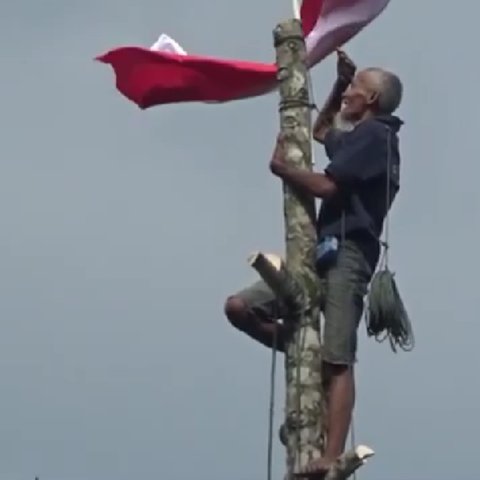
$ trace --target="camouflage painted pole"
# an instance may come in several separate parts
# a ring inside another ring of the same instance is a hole
[[[292,318],[285,319],[292,327],[292,333],[286,345],[285,356],[286,394],[285,417],[285,435],[287,455],[287,472],[288,476],[322,454],[324,443],[323,421],[324,403],[321,375],[319,317],[319,302],[320,286],[314,268],[314,258],[316,241],[315,218],[315,202],[313,197],[302,195],[283,184],[286,245],[286,269],[296,279],[299,305],[297,311],[292,311]],[[306,56],[305,45],[300,22],[295,19],[280,24],[275,28],[274,33],[280,95],[280,130],[284,140],[286,162],[299,169],[312,170],[311,147],[311,116],[306,66],[304,61]]]
[[[285,350],[286,394],[284,441],[287,452],[287,479],[323,453],[325,437],[325,401],[322,388],[321,367],[321,349],[319,323],[320,285],[314,266],[316,239],[314,198],[293,190],[285,183],[283,187],[286,242],[286,263],[275,257],[258,253],[250,256],[250,263],[288,308],[290,315],[284,321],[291,331]],[[307,71],[305,64],[306,50],[300,21],[292,19],[278,25],[273,32],[277,58],[280,99],[280,127],[285,150],[286,162],[299,169],[311,170],[311,121]],[[365,459],[374,453],[367,447],[360,447],[340,458],[335,466],[326,476],[326,480],[339,480],[347,477],[363,463]]]

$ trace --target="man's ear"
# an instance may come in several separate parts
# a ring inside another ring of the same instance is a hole
[[[372,92],[368,98],[367,99],[367,104],[371,106],[377,103],[379,97],[379,93],[377,92]]]

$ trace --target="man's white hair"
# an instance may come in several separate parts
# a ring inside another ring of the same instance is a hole
[[[391,72],[380,68],[367,68],[365,71],[374,75],[378,97],[377,105],[378,113],[387,115],[393,113],[399,106],[401,102],[403,94],[403,86],[401,81],[398,76]]]

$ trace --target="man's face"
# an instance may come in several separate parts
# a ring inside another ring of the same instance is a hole
[[[350,122],[354,122],[362,119],[365,113],[370,110],[377,99],[378,95],[375,89],[375,80],[372,73],[367,71],[361,71],[356,74],[351,83],[343,95],[342,100],[342,104],[340,114],[343,120]]]

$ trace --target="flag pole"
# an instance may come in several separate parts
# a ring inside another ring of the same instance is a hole
[[[294,18],[301,21],[301,0],[292,0],[292,3]],[[314,104],[314,94],[312,86],[312,81],[310,71],[307,70],[306,77],[308,85],[308,89],[310,97]],[[313,147],[313,131],[312,136],[310,146],[311,144],[311,164],[314,165],[315,163],[315,157]]]
[[[293,8],[294,18],[299,19],[301,18],[300,11],[300,1],[298,0],[292,0],[292,4]]]

